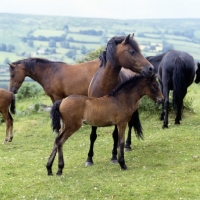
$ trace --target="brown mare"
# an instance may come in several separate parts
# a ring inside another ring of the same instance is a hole
[[[62,100],[54,102],[51,112],[53,130],[60,129],[60,119],[62,119],[65,125],[63,130],[56,138],[54,144],[53,149],[51,153],[46,166],[48,175],[52,175],[52,165],[58,150],[58,168],[57,175],[62,175],[62,171],[64,167],[63,150],[63,145],[68,138],[80,128],[83,122],[92,126],[102,127],[116,125],[118,130],[119,146],[118,161],[122,169],[126,170],[127,168],[124,157],[125,130],[128,123],[133,113],[138,107],[142,96],[147,95],[153,100],[160,104],[163,100],[163,96],[159,88],[159,86],[155,76],[150,77],[146,77],[139,75],[131,78],[127,81],[123,83],[108,95],[99,98],[95,98],[78,95],[72,95]]]
[[[137,43],[129,34],[127,37],[114,37],[107,43],[106,51],[102,53],[100,57],[102,62],[100,68],[94,76],[89,87],[88,92],[88,97],[101,97],[110,93],[110,91],[122,82],[126,80],[131,76],[136,74],[132,72],[141,73],[145,76],[150,76],[154,73],[153,66],[147,59],[143,57]],[[94,154],[93,149],[94,143],[97,137],[96,130],[98,128],[93,126],[90,137],[90,147],[85,165],[88,166],[93,164],[93,160],[92,158]],[[133,115],[129,123],[129,126],[134,127],[136,135],[139,139],[143,137],[142,129],[140,123],[137,110]],[[111,162],[116,162],[117,160],[117,128],[115,125],[115,129],[113,133],[114,144],[113,146]],[[130,142],[125,147],[130,149]],[[122,69],[122,65],[124,69]]]
[[[13,138],[13,119],[10,113],[15,114],[15,98],[14,94],[4,89],[0,89],[0,113],[1,113],[6,124],[6,136],[4,142],[4,143],[9,142],[11,142]]]
[[[17,93],[18,90],[27,76],[38,82],[43,88],[46,94],[51,98],[52,102],[62,99],[72,94],[88,95],[88,88],[91,80],[96,71],[99,69],[100,64],[100,60],[98,59],[80,64],[76,64],[70,65],[66,63],[60,62],[55,62],[40,58],[27,58],[29,59],[20,60],[9,64],[10,66],[10,83],[9,88],[13,93]]]

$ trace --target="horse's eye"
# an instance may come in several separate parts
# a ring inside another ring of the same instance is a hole
[[[134,50],[129,50],[129,52],[132,56],[135,52]]]
[[[157,90],[158,88],[156,84],[153,84],[152,87],[154,90]]]

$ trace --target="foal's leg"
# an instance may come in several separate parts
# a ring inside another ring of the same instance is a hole
[[[9,141],[9,128],[8,115],[8,111],[4,112],[6,111],[3,111],[1,112],[6,125],[6,134],[4,142],[3,141],[4,144]]]
[[[93,165],[93,161],[92,157],[94,156],[94,150],[93,152],[94,144],[94,143],[97,137],[96,131],[97,129],[97,127],[92,126],[92,130],[90,136],[90,148],[88,153],[88,157],[85,163],[85,166],[89,166]]]
[[[126,123],[122,123],[124,124],[119,124],[117,125],[118,129],[118,134],[119,146],[118,157],[118,161],[122,169],[125,170],[127,169],[127,167],[125,163],[124,154],[125,137],[125,135]]]
[[[118,163],[117,157],[117,153],[118,141],[118,129],[116,125],[115,126],[114,130],[112,134],[114,143],[113,146],[112,155],[111,159],[111,163]]]
[[[52,165],[54,161],[57,151],[57,147],[56,140],[59,136],[59,134],[55,140],[54,145],[54,146],[49,158],[47,163],[46,166],[48,175],[53,175],[52,170]]]
[[[8,115],[7,123],[8,121],[8,131],[10,135],[10,137],[8,141],[11,142],[13,138],[13,119],[10,113],[8,113],[7,117]]]

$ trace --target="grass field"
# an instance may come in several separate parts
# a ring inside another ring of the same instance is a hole
[[[200,100],[199,85],[193,84],[189,89],[185,101],[191,103],[190,110],[184,110],[183,119],[180,126],[174,125],[174,113],[170,113],[169,125],[169,129],[162,129],[162,122],[158,120],[159,117],[158,112],[140,112],[140,116],[145,136],[144,140],[140,141],[133,137],[132,143],[133,151],[124,153],[128,171],[121,171],[119,165],[110,164],[111,151],[113,142],[111,134],[114,127],[98,128],[98,136],[95,146],[94,166],[90,167],[85,167],[84,165],[89,147],[89,139],[90,127],[85,125],[76,133],[66,141],[63,149],[65,162],[65,166],[62,177],[55,176],[48,176],[45,167],[52,148],[55,136],[52,132],[49,113],[44,111],[36,112],[29,109],[31,105],[43,103],[47,105],[51,105],[50,99],[45,96],[25,100],[17,101],[17,114],[14,118],[14,138],[12,143],[2,144],[0,146],[1,157],[0,158],[0,169],[1,173],[0,186],[0,196],[2,200],[35,199],[39,200],[60,199],[64,200],[90,199],[136,199],[157,200],[164,199],[168,200],[181,199],[200,199],[200,150]],[[0,126],[1,135],[0,140],[3,142],[5,135],[5,125],[3,122]],[[54,175],[57,170],[57,156],[53,166]]]

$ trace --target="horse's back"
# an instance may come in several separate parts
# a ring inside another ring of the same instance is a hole
[[[59,96],[64,97],[74,94],[84,95],[88,96],[88,88],[93,76],[99,68],[101,62],[97,59],[92,61],[84,63],[79,64],[67,65],[64,64],[59,67],[55,74],[52,74],[51,81],[51,90],[47,91],[51,94],[53,92]],[[49,85],[49,80],[48,83]]]

